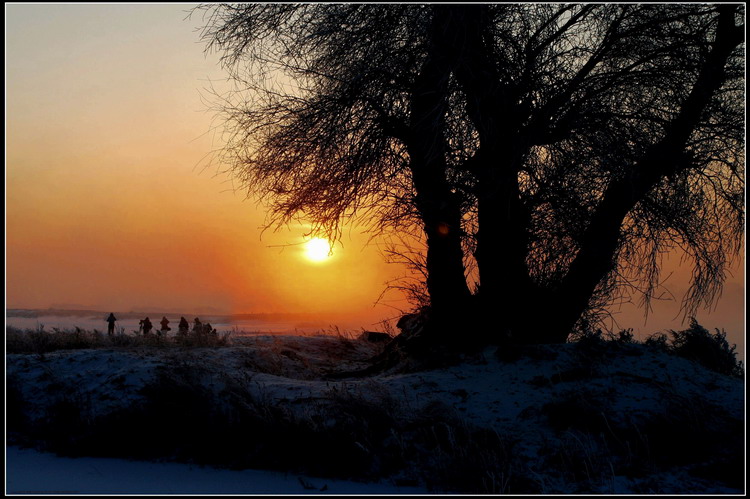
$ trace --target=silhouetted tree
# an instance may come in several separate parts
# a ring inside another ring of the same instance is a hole
[[[303,214],[330,237],[338,236],[342,222],[357,216],[384,230],[423,229],[426,245],[425,276],[432,307],[433,338],[452,329],[463,311],[507,325],[516,342],[564,341],[575,326],[589,320],[625,288],[642,291],[646,307],[659,283],[660,256],[674,247],[683,248],[694,264],[692,286],[683,303],[687,312],[712,301],[720,290],[728,260],[739,251],[744,227],[744,27],[742,6],[693,4],[645,5],[500,4],[496,5],[283,5],[207,5],[203,35],[208,50],[217,49],[237,86],[220,104],[228,135],[222,157],[249,190],[270,203],[271,223],[284,224]],[[465,270],[473,260],[478,268],[478,284],[472,297]],[[496,328],[484,327],[476,331],[480,341],[499,341]]]

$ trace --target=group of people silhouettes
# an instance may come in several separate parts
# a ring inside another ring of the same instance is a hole
[[[194,320],[192,331],[197,334],[216,334],[216,330],[212,328],[210,323],[203,324],[197,317]],[[147,316],[146,318],[139,321],[139,333],[146,335],[150,335],[153,328],[153,324]],[[182,316],[178,326],[178,335],[184,336],[188,334],[189,328],[189,322]],[[171,330],[169,326],[170,321],[164,316],[160,322],[161,328],[158,332],[161,335],[166,336],[167,332]],[[112,312],[106,320],[108,323],[108,334],[113,335],[115,328],[115,323],[117,320]]]

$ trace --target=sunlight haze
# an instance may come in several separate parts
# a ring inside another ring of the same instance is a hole
[[[344,237],[335,263],[322,271],[299,254],[306,226],[290,226],[288,230],[260,232],[266,214],[240,190],[210,162],[210,153],[221,144],[214,117],[202,99],[210,78],[220,84],[223,77],[215,56],[205,56],[196,31],[201,19],[186,20],[188,6],[184,5],[6,5],[7,78],[6,161],[7,306],[11,308],[45,308],[61,304],[106,310],[124,310],[162,307],[183,310],[206,306],[227,312],[262,312],[273,311],[354,313],[369,319],[393,314],[391,307],[373,307],[386,282],[399,271],[385,266],[376,247],[365,247],[366,238],[354,231]]]

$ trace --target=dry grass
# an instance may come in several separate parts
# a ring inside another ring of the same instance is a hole
[[[127,334],[122,329],[111,336],[96,329],[92,331],[79,328],[69,329],[54,328],[48,331],[42,326],[36,329],[21,329],[10,326],[6,326],[6,353],[43,355],[50,352],[62,350],[83,349],[133,348],[142,347],[157,348],[180,347],[221,347],[230,345],[231,333],[212,334],[191,332],[185,335],[180,335],[165,337],[155,332],[147,335],[139,334]]]

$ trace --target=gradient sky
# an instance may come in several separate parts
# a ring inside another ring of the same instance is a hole
[[[224,76],[214,55],[205,56],[197,31],[201,15],[185,20],[190,5],[170,4],[44,5],[6,4],[6,308],[41,308],[63,305],[107,310],[164,309],[187,311],[211,308],[227,312],[331,312],[354,314],[366,324],[395,314],[391,306],[374,305],[387,282],[405,271],[384,263],[381,253],[355,228],[347,233],[330,260],[315,264],[303,257],[303,226],[260,234],[265,212],[234,189],[230,179],[209,162],[211,152],[222,145],[217,123],[201,96],[212,79],[220,86]],[[738,261],[714,312],[699,312],[698,319],[708,327],[725,327],[735,343],[744,335],[744,265]],[[614,311],[620,325],[644,333],[681,326],[678,302],[658,302],[646,325],[642,313],[630,305]],[[669,288],[679,300],[685,289],[689,270],[672,258]],[[392,294],[393,306],[408,307]]]
[[[394,314],[388,306],[373,307],[387,280],[402,271],[385,265],[376,247],[366,247],[357,230],[347,234],[331,260],[315,264],[302,257],[303,225],[261,235],[264,212],[252,201],[245,201],[243,192],[234,192],[231,179],[209,164],[210,152],[220,146],[220,136],[211,132],[213,116],[202,99],[209,81],[224,78],[213,57],[206,57],[195,30],[201,19],[185,20],[188,5],[6,5],[6,194],[7,306],[11,308],[45,308],[51,305],[71,305],[107,310],[167,308],[186,311],[209,308],[239,312],[350,312],[372,316]]]

